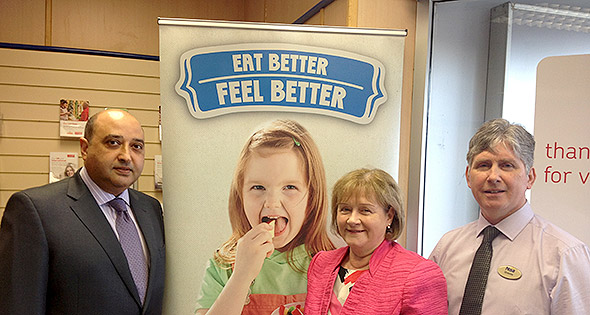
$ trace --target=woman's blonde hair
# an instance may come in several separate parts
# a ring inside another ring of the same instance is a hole
[[[393,177],[386,172],[380,169],[367,169],[363,168],[352,171],[346,174],[335,183],[332,194],[331,215],[332,213],[332,228],[338,233],[337,223],[336,219],[338,211],[338,205],[351,199],[356,197],[363,196],[366,198],[374,198],[377,203],[387,211],[391,207],[394,211],[394,217],[390,226],[386,229],[385,239],[392,241],[398,238],[401,234],[403,230],[405,222],[405,216],[401,191]]]
[[[255,132],[246,142],[239,157],[231,186],[229,198],[229,217],[233,232],[231,236],[214,254],[215,261],[222,265],[231,266],[235,261],[236,242],[252,228],[246,216],[243,204],[243,190],[245,167],[253,153],[260,149],[272,148],[282,150],[294,150],[300,158],[307,179],[308,193],[308,199],[304,221],[299,232],[291,242],[286,245],[288,263],[295,270],[304,272],[308,266],[296,266],[291,255],[293,249],[304,243],[308,255],[312,256],[321,250],[329,250],[334,248],[328,237],[326,229],[327,211],[327,192],[324,168],[318,148],[308,131],[297,122],[290,120],[277,120]]]

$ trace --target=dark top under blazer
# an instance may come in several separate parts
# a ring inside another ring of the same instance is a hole
[[[165,258],[164,224],[160,204],[157,200],[140,192],[129,189],[130,204],[147,245],[150,259],[149,280],[145,303],[142,308],[126,259],[119,242],[110,225],[77,171],[73,177],[51,184],[18,192],[11,196],[7,204],[0,229],[0,314],[111,314],[161,314],[164,284]]]

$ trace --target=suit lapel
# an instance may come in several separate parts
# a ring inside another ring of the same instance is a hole
[[[73,199],[70,205],[71,209],[90,232],[101,246],[113,264],[119,275],[138,304],[141,305],[140,299],[127,262],[125,255],[115,234],[96,201],[82,180],[78,171],[69,183],[68,192],[68,196]]]

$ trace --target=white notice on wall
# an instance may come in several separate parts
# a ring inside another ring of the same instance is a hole
[[[55,182],[65,178],[73,176],[78,168],[78,154],[74,152],[50,152],[50,161],[49,183]]]
[[[154,173],[155,189],[160,190],[162,189],[162,156],[160,155],[155,155],[154,158]]]

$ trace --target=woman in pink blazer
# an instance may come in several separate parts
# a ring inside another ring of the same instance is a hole
[[[394,179],[387,173],[378,169],[359,169],[345,175],[337,181],[333,189],[331,210],[333,227],[349,246],[334,250],[320,252],[314,256],[308,270],[308,290],[304,310],[307,315],[384,314],[447,314],[447,296],[445,279],[439,267],[433,262],[405,249],[394,240],[402,233],[405,218],[400,190]]]

